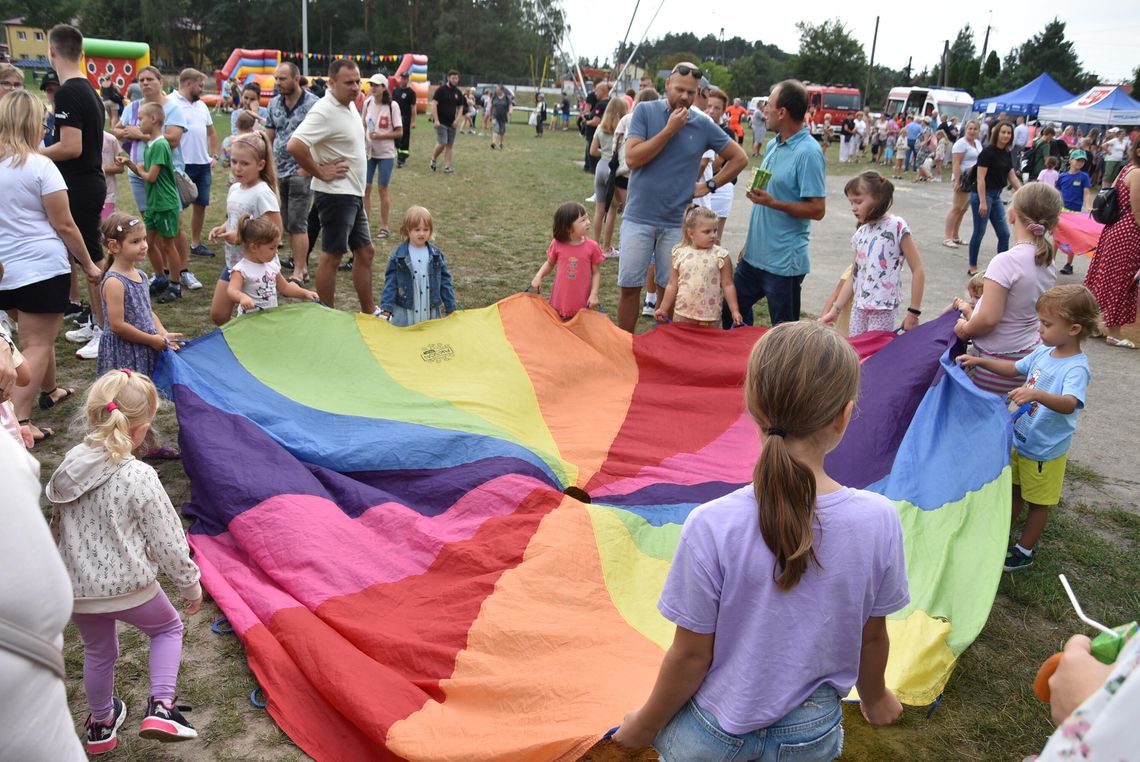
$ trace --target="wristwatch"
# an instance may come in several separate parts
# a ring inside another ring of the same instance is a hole
[[[715,179],[710,178],[705,184],[709,191],[712,192],[716,191],[718,186]]]

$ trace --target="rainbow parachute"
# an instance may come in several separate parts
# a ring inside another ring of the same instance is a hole
[[[190,539],[206,586],[240,636],[273,718],[300,747],[318,760],[554,759],[578,757],[647,694],[673,630],[654,608],[685,517],[694,506],[748,483],[759,446],[740,388],[748,351],[763,329],[722,332],[673,325],[632,338],[596,312],[563,323],[541,299],[524,295],[403,330],[374,318],[300,304],[244,317],[162,359],[156,377],[177,405],[185,467],[192,484]],[[945,316],[899,338],[880,333],[854,343],[866,361],[855,421],[827,465],[839,482],[884,493],[896,502],[904,525],[912,605],[889,620],[892,643],[887,680],[907,704],[931,703],[988,617],[1000,574],[1009,520],[1009,418],[998,398],[978,392],[949,360],[953,320]]]

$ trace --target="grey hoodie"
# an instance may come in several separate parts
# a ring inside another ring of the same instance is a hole
[[[82,443],[70,450],[47,484],[46,496],[53,504],[53,527],[58,533],[59,550],[74,587],[75,613],[104,613],[124,610],[146,603],[158,593],[157,572],[161,569],[178,587],[183,599],[193,600],[201,596],[199,569],[189,556],[189,549],[181,523],[154,469],[129,455],[116,463],[105,448]]]

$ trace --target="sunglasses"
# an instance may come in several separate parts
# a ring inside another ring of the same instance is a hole
[[[697,79],[701,79],[704,77],[704,73],[702,69],[698,67],[693,67],[683,64],[679,64],[671,71],[682,76],[691,76]]]

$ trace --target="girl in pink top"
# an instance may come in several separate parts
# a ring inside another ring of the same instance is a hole
[[[566,320],[573,318],[583,307],[594,309],[599,305],[600,265],[604,257],[599,244],[588,237],[591,223],[586,209],[579,203],[569,202],[562,205],[556,210],[553,223],[553,239],[547,252],[547,258],[532,280],[531,287],[536,293],[541,293],[542,281],[552,270],[556,272],[550,296],[550,305]]]
[[[960,318],[954,330],[961,340],[974,340],[968,352],[977,357],[1015,362],[1028,355],[1040,342],[1036,304],[1038,297],[1053,286],[1056,280],[1055,247],[1047,233],[1057,224],[1062,207],[1061,196],[1055,188],[1036,182],[1027,184],[1017,191],[1008,212],[1008,221],[1012,225],[1015,243],[1010,249],[995,256],[986,269],[982,295],[969,317]],[[1025,383],[1024,375],[1011,378],[992,373],[979,365],[968,370],[977,387],[1003,396]],[[960,309],[957,299],[954,307]]]

